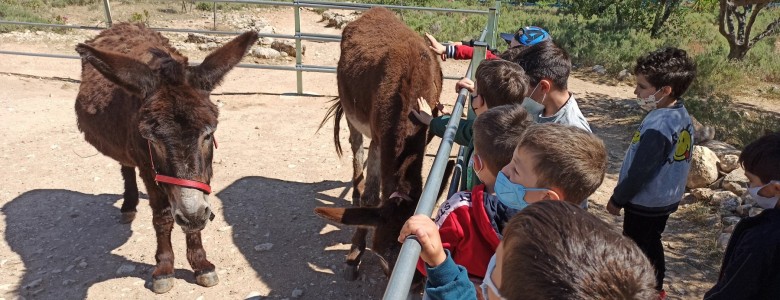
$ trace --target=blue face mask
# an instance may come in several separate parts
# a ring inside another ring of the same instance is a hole
[[[498,176],[497,176],[494,189],[498,198],[501,203],[510,208],[520,210],[529,205],[525,200],[526,191],[546,191],[550,189],[542,188],[527,188],[520,184],[512,183],[503,172],[499,172]]]

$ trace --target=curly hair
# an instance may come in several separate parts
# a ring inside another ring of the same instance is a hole
[[[649,53],[647,56],[637,58],[637,64],[634,70],[635,74],[640,74],[645,76],[648,82],[658,89],[669,85],[672,88],[671,97],[676,100],[685,93],[693,81],[696,75],[696,65],[687,55],[686,51],[677,48],[669,47]]]

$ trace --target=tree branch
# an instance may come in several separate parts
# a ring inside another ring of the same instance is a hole
[[[730,5],[728,4],[728,0],[720,0],[720,8],[718,20],[719,20],[719,30],[721,34],[725,37],[731,42],[733,39],[733,27],[730,23],[728,15],[729,13]],[[729,25],[727,28],[727,24]]]
[[[767,4],[756,4],[753,8],[752,12],[746,27],[745,30],[746,30],[744,38],[744,44],[748,46],[748,47],[752,47],[753,43],[750,41],[750,37],[752,29],[752,27],[758,14]]]
[[[766,37],[776,33],[780,32],[780,18],[774,21],[767,26],[766,30],[761,33],[755,37],[751,40],[751,44],[754,44]]]

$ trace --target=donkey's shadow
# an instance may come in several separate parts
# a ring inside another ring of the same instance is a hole
[[[296,182],[257,176],[242,177],[216,194],[224,204],[224,218],[232,226],[233,242],[248,261],[260,280],[271,288],[270,297],[288,297],[297,290],[301,290],[307,299],[375,299],[380,298],[387,282],[377,259],[373,253],[364,256],[361,277],[357,282],[343,280],[341,274],[344,262],[344,256],[349,248],[350,238],[354,229],[348,226],[333,226],[313,214],[315,206],[349,207],[346,198],[351,197],[351,183],[327,180],[311,183]]]
[[[132,261],[111,252],[125,244],[133,233],[129,224],[119,224],[119,209],[113,204],[123,196],[109,194],[93,195],[58,189],[29,190],[2,207],[2,212],[5,216],[6,230],[4,236],[12,251],[21,257],[21,266],[16,258],[9,258],[3,271],[16,270],[23,279],[14,293],[27,298],[54,299],[85,299],[89,288],[94,284],[114,278],[127,277],[136,277],[147,282],[154,266]],[[177,278],[187,278],[192,277],[176,273]],[[176,270],[180,273],[185,270]]]

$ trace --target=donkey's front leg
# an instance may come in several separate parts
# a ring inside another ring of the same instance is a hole
[[[174,286],[174,254],[172,250],[171,237],[171,233],[174,222],[170,206],[160,209],[153,208],[153,223],[157,239],[157,249],[155,257],[157,263],[153,273],[152,286],[152,291],[159,294],[168,292]]]
[[[210,287],[218,284],[219,280],[216,272],[215,271],[215,266],[207,260],[205,251],[202,245],[200,230],[195,232],[190,232],[186,233],[187,254],[187,258],[195,275],[196,281],[199,285],[206,287]]]

